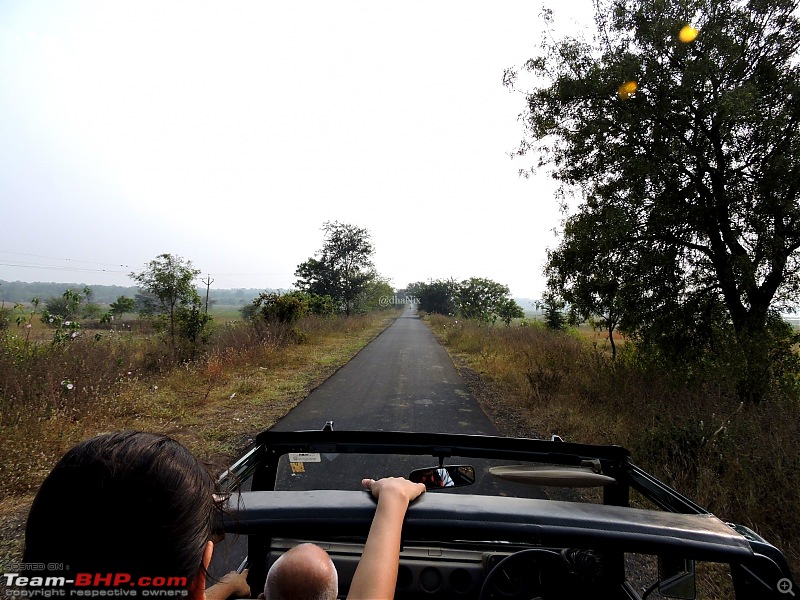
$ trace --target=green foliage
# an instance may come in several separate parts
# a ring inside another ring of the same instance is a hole
[[[386,279],[377,275],[372,281],[368,283],[358,299],[357,304],[361,311],[381,310],[391,308],[393,304],[395,293],[394,289]]]
[[[372,260],[374,249],[367,229],[336,221],[324,223],[322,229],[325,233],[323,247],[317,254],[317,258],[310,258],[298,266],[295,275],[299,278],[295,286],[303,292],[331,297],[340,304],[347,315],[357,308],[356,303],[359,297],[376,277]]]
[[[73,320],[78,317],[81,309],[81,305],[90,295],[90,290],[87,286],[82,294],[68,288],[60,297],[51,297],[45,304],[45,308],[42,314],[42,319],[48,322],[50,316],[58,316],[65,320]]]
[[[175,255],[162,254],[146,265],[144,271],[129,274],[139,284],[144,302],[140,308],[142,316],[151,317],[156,316],[167,331],[172,350],[178,350],[178,337],[189,342],[193,352],[198,339],[204,339],[203,330],[211,319],[206,314],[200,315],[201,300],[193,283],[196,277],[200,274],[200,270],[194,268],[191,262]]]
[[[208,342],[209,331],[207,326],[213,318],[205,312],[203,306],[199,297],[192,299],[191,303],[182,305],[176,313],[178,331],[181,339],[188,343],[188,349],[193,359],[199,344]]]
[[[543,311],[545,324],[548,329],[556,331],[565,330],[566,322],[563,311],[565,307],[565,303],[552,293],[546,293],[543,298],[539,306]]]
[[[497,309],[499,304],[510,292],[508,287],[488,279],[473,277],[460,283],[458,290],[458,297],[459,312],[464,318],[475,319],[484,323],[493,323],[497,317]]]
[[[292,323],[307,315],[310,311],[309,305],[307,300],[303,294],[290,294],[282,295],[274,293],[263,293],[252,303],[256,308],[256,313],[267,322],[274,321],[285,323]]]
[[[337,313],[335,300],[330,295],[309,294],[305,294],[305,298],[308,304],[309,310],[311,314],[323,316],[329,316]],[[299,294],[302,292],[293,292]]]
[[[89,287],[85,287],[82,294],[69,289],[64,292],[60,298],[52,298],[47,304],[41,315],[42,322],[54,329],[52,344],[61,344],[76,339],[80,334],[81,326],[77,319],[78,315],[82,312],[82,306],[90,305],[91,291]]]
[[[134,312],[136,304],[134,299],[123,295],[117,298],[116,301],[110,304],[110,314],[116,317],[119,317],[126,313]]]
[[[596,0],[596,19],[599,30],[592,43],[571,39],[544,41],[544,52],[525,66],[543,85],[527,94],[527,139],[518,150],[538,152],[564,186],[579,186],[585,195],[583,205],[565,223],[563,243],[549,256],[548,275],[552,288],[585,315],[594,314],[608,330],[618,326],[659,346],[671,345],[671,351],[712,345],[716,329],[731,323],[737,343],[747,346],[763,338],[770,309],[796,306],[800,293],[800,180],[800,127],[797,100],[800,95],[800,65],[796,60],[800,39],[794,1],[748,2],[741,0],[630,0]],[[686,22],[700,30],[697,39],[687,44],[677,37]],[[507,72],[506,83],[514,85],[515,73]]]
[[[421,310],[426,312],[447,315],[458,315],[466,319],[472,319],[484,323],[494,323],[498,318],[508,325],[515,318],[524,318],[524,312],[514,300],[508,297],[510,293],[508,287],[488,279],[475,277],[457,283],[454,279],[441,280],[433,280],[427,283],[419,282],[409,284],[404,292],[406,296],[416,299]]]
[[[38,310],[40,302],[38,296],[31,299],[32,310],[27,314],[22,303],[15,304],[14,311],[17,315],[15,322],[18,328],[19,327],[25,328],[26,332],[25,342],[27,343],[30,337],[30,331],[32,327],[32,322]]]
[[[518,318],[522,319],[526,316],[523,310],[514,299],[506,297],[501,297],[497,302],[495,306],[495,312],[500,319],[506,326],[510,326],[512,320]]]
[[[268,322],[292,323],[309,314],[330,315],[335,313],[335,303],[331,297],[297,291],[284,294],[280,294],[273,292],[264,292],[259,295],[246,310],[242,309],[243,318],[252,319],[257,316]]]
[[[446,315],[455,315],[457,308],[457,302],[458,284],[454,279],[440,280],[432,280],[428,283],[418,282],[407,286],[407,290],[413,290],[413,294],[418,300],[419,308],[425,312]]]

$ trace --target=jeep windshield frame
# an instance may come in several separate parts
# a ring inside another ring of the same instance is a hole
[[[505,540],[516,543],[581,543],[620,552],[618,567],[623,570],[622,549],[668,555],[680,552],[685,558],[729,563],[738,599],[783,598],[776,585],[785,578],[795,584],[785,559],[780,550],[743,525],[725,523],[694,502],[632,463],[629,451],[619,446],[602,446],[536,439],[454,434],[371,431],[335,431],[330,429],[292,432],[266,430],[257,436],[255,446],[219,477],[220,488],[230,494],[229,515],[218,524],[222,531],[248,535],[248,554],[261,564],[272,538],[301,533],[330,537],[345,535],[366,536],[373,509],[371,499],[361,491],[275,491],[280,458],[290,453],[319,453],[429,456],[441,463],[449,457],[509,460],[578,467],[586,461],[598,461],[603,472],[617,482],[604,487],[603,504],[579,503],[518,498],[426,494],[409,509],[404,527],[405,539]],[[633,489],[661,510],[648,510],[629,507]],[[467,501],[472,517],[453,520],[452,510],[464,512]],[[236,493],[242,482],[250,479],[252,491]]]

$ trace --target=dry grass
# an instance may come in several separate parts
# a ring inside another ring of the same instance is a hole
[[[258,431],[268,428],[391,323],[398,313],[390,311],[346,318],[308,318],[290,326],[232,323],[220,327],[200,360],[173,366],[169,351],[156,339],[137,336],[107,336],[96,341],[89,336],[62,347],[30,344],[6,336],[0,345],[0,476],[4,483],[4,495],[0,501],[0,563],[21,558],[23,523],[35,490],[60,456],[75,443],[106,430],[135,429],[168,433],[178,438],[199,456],[223,466],[244,449]]]
[[[454,357],[476,371],[493,390],[494,401],[515,414],[526,431],[546,436],[556,432],[569,441],[621,445],[630,449],[635,462],[724,519],[748,525],[783,550],[795,572],[800,568],[800,447],[800,400],[797,381],[757,404],[741,405],[725,373],[672,373],[625,358],[611,361],[607,352],[583,339],[534,327],[479,327],[475,324],[432,315],[426,320]]]

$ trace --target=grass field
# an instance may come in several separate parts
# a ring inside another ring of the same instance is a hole
[[[795,574],[800,572],[800,448],[800,380],[786,381],[759,403],[741,404],[726,373],[691,373],[689,369],[674,372],[624,359],[611,360],[609,351],[581,332],[574,336],[537,327],[488,327],[431,314],[425,319],[456,361],[473,369],[492,390],[492,401],[514,415],[521,434],[548,437],[555,432],[569,441],[627,446],[634,462],[727,521],[743,522],[783,550]]]
[[[75,443],[101,432],[126,428],[168,433],[186,444],[194,453],[222,469],[244,450],[256,433],[269,427],[391,323],[399,312],[392,310],[351,317],[306,318],[292,325],[254,325],[238,322],[220,323],[202,358],[172,366],[168,353],[157,335],[116,331],[97,339],[87,334],[63,346],[25,342],[26,330],[13,329],[4,336],[0,331],[0,475],[4,483],[4,494],[0,502],[0,564],[21,559],[24,519],[35,491],[60,456]],[[51,332],[35,322],[32,333]]]

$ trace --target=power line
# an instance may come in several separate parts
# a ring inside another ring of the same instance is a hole
[[[0,250],[0,254],[7,254],[19,256],[28,256],[38,258],[43,258],[53,260],[84,263],[89,264],[103,265],[110,266],[127,268],[131,268],[130,266],[123,264],[115,264],[92,261],[68,258],[61,258],[28,253],[24,253]]]
[[[105,269],[91,269],[78,267],[51,265],[45,265],[29,263],[11,263],[0,261],[0,266],[43,269],[72,272],[100,272],[111,273],[128,274],[128,271],[121,271]]]

